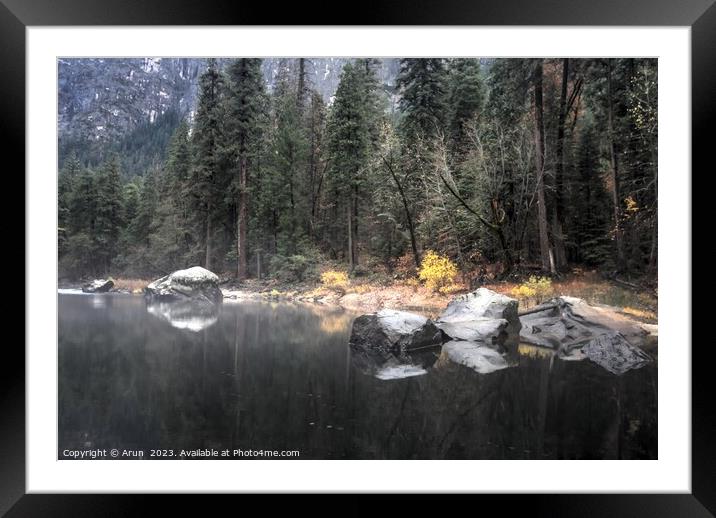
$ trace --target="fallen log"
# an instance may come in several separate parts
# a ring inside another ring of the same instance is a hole
[[[543,304],[535,307],[528,310],[518,311],[518,316],[520,317],[540,312],[558,308],[560,304],[554,303],[550,304]]]

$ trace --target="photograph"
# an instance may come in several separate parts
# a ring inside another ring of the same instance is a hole
[[[56,158],[56,185],[57,345],[57,460],[659,460],[658,398],[659,195],[659,57],[332,56],[218,57],[56,56]]]

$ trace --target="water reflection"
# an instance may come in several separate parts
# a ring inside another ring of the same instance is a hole
[[[591,458],[657,458],[656,417],[657,361],[617,377],[589,361],[564,361],[551,355],[531,354],[521,345],[516,366],[482,374],[456,362],[439,360],[436,354],[403,365],[426,372],[400,379],[380,379],[347,347],[353,315],[309,306],[255,302],[225,305],[213,324],[192,333],[148,312],[141,296],[102,294],[104,306],[94,306],[90,296],[59,295],[59,447],[63,448],[223,448],[300,450],[302,458],[465,458],[488,459]],[[397,366],[383,363],[377,369]]]
[[[352,366],[364,374],[383,380],[394,380],[427,374],[429,369],[435,364],[440,355],[440,347],[429,347],[396,355],[389,352],[349,346],[349,354]]]
[[[222,306],[219,304],[199,304],[188,301],[173,301],[171,302],[152,302],[147,304],[147,310],[150,314],[167,322],[173,327],[180,329],[184,329],[195,332],[201,331],[211,326],[217,322]]]
[[[496,347],[485,344],[468,341],[457,341],[453,340],[444,344],[442,348],[442,362],[448,361],[465,366],[481,374],[488,374],[503,369],[508,368],[510,364],[506,355]]]

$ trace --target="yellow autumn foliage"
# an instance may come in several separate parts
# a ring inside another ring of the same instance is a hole
[[[349,281],[347,273],[342,271],[333,270],[329,270],[321,274],[321,281],[323,285],[327,288],[332,289],[345,289],[349,285]]]
[[[446,256],[442,256],[429,249],[425,254],[422,260],[419,272],[419,279],[424,282],[426,287],[431,290],[444,292],[449,291],[457,276],[458,272],[456,265]]]
[[[526,282],[512,289],[513,296],[519,299],[531,299],[542,300],[549,297],[553,292],[552,280],[547,277],[542,277],[530,276]]]

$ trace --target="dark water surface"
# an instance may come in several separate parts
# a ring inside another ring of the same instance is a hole
[[[59,294],[59,455],[65,450],[112,449],[142,450],[146,459],[154,449],[171,450],[176,459],[182,450],[299,450],[301,459],[545,459],[657,458],[657,362],[617,377],[588,361],[566,361],[551,357],[550,351],[522,346],[514,366],[484,375],[440,357],[424,374],[400,379],[378,379],[353,360],[348,342],[353,314],[288,303],[225,303],[217,316],[172,314],[162,307],[149,312],[142,297],[117,294],[87,295]]]

